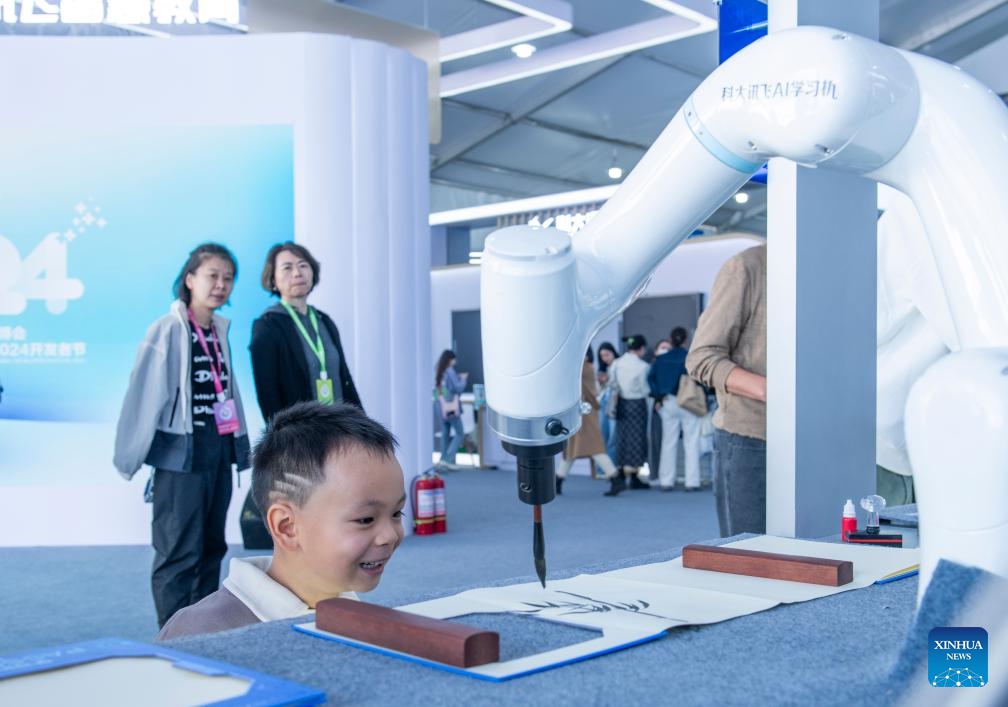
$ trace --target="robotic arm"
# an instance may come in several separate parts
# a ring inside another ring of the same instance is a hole
[[[907,440],[915,475],[921,521],[922,591],[939,556],[1008,575],[1008,525],[1008,423],[1008,348],[1008,325],[1008,206],[998,191],[1008,180],[1008,110],[987,88],[954,67],[827,27],[801,27],[770,35],[745,48],[713,72],[693,93],[618,191],[574,240],[560,231],[521,226],[501,229],[487,239],[482,267],[483,344],[489,422],[517,459],[519,498],[536,505],[553,500],[552,456],[581,423],[579,372],[585,349],[599,328],[631,302],[659,262],[773,155],[806,165],[855,173],[892,186],[910,197],[921,216],[945,291],[959,349],[931,366],[911,392],[906,414]],[[952,470],[958,476],[951,494],[945,480]]]

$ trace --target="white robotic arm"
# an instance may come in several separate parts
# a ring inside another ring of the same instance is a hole
[[[482,270],[483,352],[490,423],[518,459],[519,498],[530,504],[546,503],[553,498],[552,455],[580,423],[579,371],[586,347],[599,328],[630,302],[660,261],[771,156],[784,156],[803,164],[855,173],[892,186],[908,195],[920,213],[947,297],[960,351],[940,361],[916,384],[907,407],[907,436],[920,503],[923,588],[939,555],[1008,574],[1008,472],[1008,355],[991,347],[1008,347],[1008,208],[997,191],[1008,181],[1008,111],[988,89],[954,67],[830,28],[802,27],[766,36],[733,56],[698,87],[614,196],[575,239],[554,230],[515,226],[497,231],[486,241]],[[967,459],[982,485],[970,484],[951,500],[942,482],[965,442],[944,428],[950,424],[977,439],[976,457]],[[964,411],[964,377],[998,393]],[[974,552],[963,546],[975,542],[986,548]]]
[[[924,228],[913,204],[907,196],[887,186],[878,185],[878,208],[882,212],[878,222],[877,265],[878,296],[877,301],[877,339],[876,458],[878,464],[898,474],[911,475],[912,471],[906,446],[905,429],[906,403],[912,386],[932,364],[958,347],[958,338],[938,272]]]

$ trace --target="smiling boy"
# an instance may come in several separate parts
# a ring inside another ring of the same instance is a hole
[[[217,632],[259,622],[295,617],[311,612],[319,601],[336,596],[355,597],[354,593],[374,590],[389,559],[403,539],[402,510],[406,500],[402,470],[394,455],[396,441],[389,431],[352,405],[329,406],[314,402],[299,403],[275,415],[253,452],[253,497],[275,542],[273,557],[233,558],[223,587],[200,602],[178,612],[164,627],[156,640],[165,640],[187,635]]]

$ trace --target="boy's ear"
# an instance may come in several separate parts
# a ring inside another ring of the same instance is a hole
[[[298,549],[297,526],[296,528],[294,508],[289,502],[280,500],[270,505],[264,517],[265,524],[276,545],[285,550],[292,551]]]

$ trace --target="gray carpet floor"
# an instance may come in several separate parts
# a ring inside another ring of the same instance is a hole
[[[157,629],[148,582],[153,550],[145,546],[0,548],[0,654],[108,636],[150,641]],[[440,536],[408,536],[386,570],[379,588],[366,596],[370,602],[394,606],[422,594],[449,594],[455,589],[533,574],[531,509],[517,500],[513,470],[447,472],[448,532]],[[601,496],[609,482],[574,475],[566,481],[563,495],[543,508],[548,568],[555,572],[662,551],[688,543],[715,538],[719,535],[711,491],[662,493],[656,489],[628,491],[613,499]],[[262,554],[233,547],[232,554]]]

